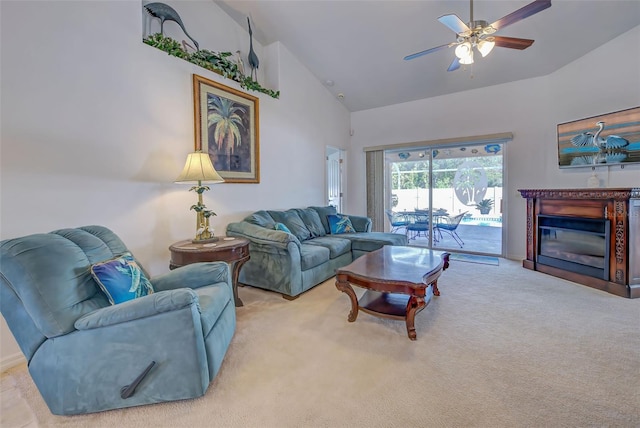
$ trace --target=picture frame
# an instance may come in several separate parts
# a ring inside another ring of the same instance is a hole
[[[215,169],[227,183],[260,183],[259,144],[259,98],[195,74],[193,74],[194,116],[195,132],[195,151],[201,150],[209,155]]]
[[[557,124],[558,159],[560,168],[589,167],[618,165],[623,166],[627,164],[640,163],[640,106],[628,109],[564,123]]]

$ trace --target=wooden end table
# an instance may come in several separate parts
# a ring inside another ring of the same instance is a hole
[[[348,295],[351,301],[351,311],[348,317],[348,322],[355,322],[359,309],[374,316],[393,319],[405,320],[408,336],[412,340],[416,340],[415,321],[416,314],[426,307],[430,302],[432,295],[439,296],[437,281],[441,274],[449,265],[449,253],[408,246],[385,246],[380,249],[361,256],[350,264],[336,271],[336,288]],[[352,284],[367,290],[359,300],[351,286]]]
[[[172,269],[194,263],[199,262],[224,261],[232,265],[232,281],[235,306],[240,307],[244,305],[238,296],[237,288],[240,269],[245,262],[249,260],[250,256],[249,251],[249,242],[247,239],[235,237],[219,237],[219,240],[213,243],[197,244],[187,240],[180,241],[173,244],[169,247],[171,254],[171,258],[169,267]]]

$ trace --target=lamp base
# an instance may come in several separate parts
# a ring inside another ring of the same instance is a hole
[[[191,242],[195,244],[202,244],[215,242],[219,241],[219,238],[217,237],[211,237],[213,238],[203,239],[193,239]]]

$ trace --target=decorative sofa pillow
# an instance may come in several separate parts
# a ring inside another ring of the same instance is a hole
[[[276,223],[274,229],[276,230],[283,231],[289,233],[291,233],[287,226],[282,223]]]
[[[327,216],[331,231],[331,235],[332,234],[355,233],[356,231],[353,226],[348,216],[340,214],[333,215],[329,215]]]
[[[140,268],[131,254],[127,252],[120,256],[103,262],[97,263],[91,266],[91,274],[107,297],[110,303],[113,305],[127,301],[150,294],[154,292],[153,287]]]

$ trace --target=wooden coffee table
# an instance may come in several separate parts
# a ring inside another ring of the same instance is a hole
[[[348,322],[355,322],[359,309],[374,316],[393,319],[405,320],[408,335],[411,340],[417,340],[414,322],[416,314],[426,307],[431,299],[432,295],[439,296],[437,281],[441,274],[449,265],[449,253],[414,247],[400,246],[385,246],[380,249],[361,256],[350,264],[336,271],[336,288],[348,295],[351,301],[351,311],[348,317]],[[358,300],[351,284],[366,289],[364,295]]]

